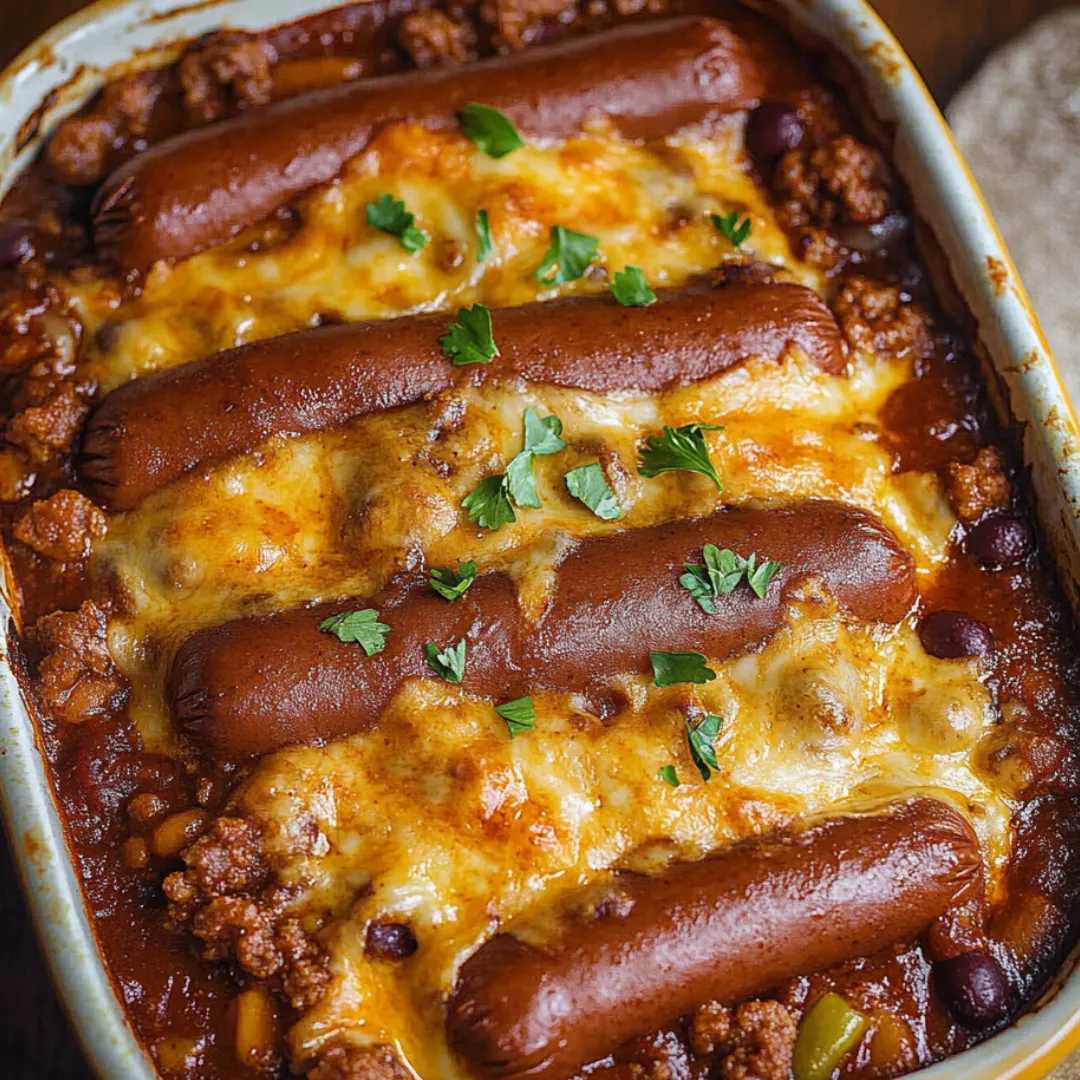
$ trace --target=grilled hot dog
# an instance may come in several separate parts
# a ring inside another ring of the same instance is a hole
[[[481,575],[460,600],[448,605],[418,575],[400,577],[377,596],[271,615],[245,618],[196,633],[180,646],[169,677],[168,696],[176,721],[210,753],[225,760],[269,752],[291,744],[333,739],[370,728],[405,680],[432,675],[422,652],[426,641],[445,648],[466,637],[468,654],[464,690],[503,701],[537,689],[585,690],[611,676],[650,671],[649,651],[697,650],[716,660],[765,642],[782,624],[785,592],[808,575],[815,575],[843,608],[862,620],[900,621],[916,595],[912,560],[882,523],[867,513],[824,500],[768,509],[728,507],[706,518],[629,531],[579,544],[559,564],[553,597],[538,622],[529,624],[519,612],[511,579],[500,571]],[[764,599],[754,597],[744,585],[716,600],[717,614],[705,614],[678,581],[684,562],[698,562],[705,542],[747,555],[755,551],[784,565]],[[318,628],[332,613],[375,608],[391,628],[384,651],[371,657]]]
[[[754,106],[763,96],[783,92],[793,65],[765,62],[761,43],[715,18],[685,16],[628,25],[565,43],[458,67],[451,66],[363,80],[302,95],[232,119],[169,138],[118,169],[104,184],[95,203],[94,233],[98,247],[128,268],[143,269],[159,259],[182,258],[227,240],[244,227],[259,222],[302,191],[335,178],[347,160],[363,151],[379,128],[393,122],[414,122],[439,131],[458,125],[457,111],[468,102],[485,104],[505,113],[524,134],[562,138],[576,132],[587,119],[606,117],[616,131],[631,139],[659,138],[689,124]]]
[[[617,876],[608,885],[571,895],[553,916],[514,926],[492,938],[463,964],[448,1009],[449,1042],[479,1080],[566,1080],[584,1064],[607,1055],[628,1039],[653,1031],[711,999],[730,1005],[762,993],[789,977],[821,970],[917,937],[950,908],[981,896],[983,877],[977,838],[964,816],[937,800],[916,798],[881,811],[835,818],[801,832],[746,841],[715,857],[673,866],[657,877]]]
[[[413,403],[456,384],[517,376],[533,382],[602,393],[621,390],[649,392],[710,377],[752,356],[778,361],[793,344],[828,372],[840,373],[845,364],[840,334],[832,314],[813,292],[795,284],[747,281],[713,287],[703,282],[658,293],[658,302],[643,309],[626,309],[609,297],[575,298],[494,311],[493,328],[501,355],[492,364],[454,368],[438,344],[449,320],[446,315],[421,316],[308,330],[244,346],[134,381],[108,395],[89,421],[79,465],[81,477],[92,495],[111,510],[125,510],[197,466],[250,450],[272,435],[326,430],[367,414]]]

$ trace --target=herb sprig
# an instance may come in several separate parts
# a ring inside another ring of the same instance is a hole
[[[707,658],[701,653],[694,651],[654,651],[649,653],[654,675],[654,685],[661,688],[681,684],[703,684],[715,680],[717,676],[707,665]]]
[[[444,650],[440,650],[434,643],[425,643],[424,651],[429,665],[436,674],[447,682],[453,684],[460,684],[464,676],[466,664],[466,641],[463,637],[458,643]]]
[[[424,232],[414,226],[414,214],[405,209],[404,201],[395,199],[392,194],[384,193],[379,195],[375,203],[366,203],[365,212],[367,224],[378,230],[398,238],[405,249],[411,253],[423,248],[428,238]]]
[[[755,552],[746,559],[728,549],[718,549],[714,544],[705,544],[702,552],[704,565],[685,563],[684,568],[687,572],[680,577],[680,582],[706,613],[716,614],[714,598],[731,594],[741,581],[745,580],[753,592],[760,598],[764,599],[771,581],[782,568],[782,564],[758,557]]]
[[[636,266],[627,265],[623,271],[616,271],[613,280],[608,287],[615,299],[623,306],[640,307],[651,305],[657,301],[656,294],[649,285],[642,270]]]
[[[689,717],[684,721],[691,759],[698,770],[704,782],[708,782],[713,771],[717,771],[719,767],[715,753],[715,743],[722,725],[722,717],[712,714],[708,714],[695,725],[691,725]]]
[[[392,627],[379,621],[378,612],[372,608],[354,611],[338,613],[322,621],[318,627],[321,632],[334,634],[341,642],[359,644],[369,658],[385,649],[386,637]]]
[[[450,603],[460,599],[473,583],[477,574],[477,565],[472,559],[464,562],[459,562],[456,570],[449,568],[432,568],[430,572],[430,585],[437,594]]]
[[[650,436],[640,454],[638,466],[639,474],[649,479],[671,471],[690,471],[704,475],[714,482],[718,490],[723,491],[722,483],[710,458],[703,432],[724,430],[722,426],[697,423],[693,423],[674,428],[664,425],[664,436]]]
[[[540,266],[535,273],[536,278],[548,285],[565,283],[582,277],[598,253],[599,243],[597,238],[556,225],[551,227],[549,247]]]
[[[463,307],[459,309],[456,320],[450,323],[446,334],[439,338],[444,355],[451,359],[454,366],[462,366],[479,363],[487,364],[501,354],[494,340],[491,311],[485,305],[478,303],[469,308]]]
[[[740,223],[740,212],[736,210],[724,215],[711,213],[710,217],[714,225],[728,240],[735,248],[739,248],[751,234],[752,226],[751,216],[746,215]]]
[[[525,732],[535,729],[535,709],[531,697],[526,696],[505,703],[496,707],[496,712],[505,722],[511,739]]]
[[[526,145],[514,125],[503,113],[489,106],[471,102],[465,104],[460,111],[463,134],[483,152],[496,159],[502,158],[513,151]]]
[[[608,482],[599,463],[591,463],[579,467],[567,473],[565,479],[569,493],[579,500],[599,518],[603,520],[620,520],[623,516],[624,512],[615,493]]]

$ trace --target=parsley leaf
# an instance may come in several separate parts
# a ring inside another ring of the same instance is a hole
[[[470,520],[477,523],[483,528],[495,531],[504,525],[516,521],[516,515],[510,503],[507,490],[506,475],[498,474],[485,479],[468,495],[463,500],[462,505],[467,509]]]
[[[490,228],[488,213],[487,209],[479,209],[476,214],[475,225],[478,240],[477,253],[477,261],[481,263],[487,259],[494,249]]]
[[[459,562],[456,571],[452,569],[433,568],[430,573],[430,583],[433,590],[447,601],[452,602],[460,598],[468,589],[476,578],[477,568],[476,564],[472,559],[464,562]]]
[[[550,242],[542,263],[535,273],[536,278],[547,284],[560,284],[582,277],[589,265],[597,256],[599,243],[596,238],[555,225],[551,227]]]
[[[491,311],[484,305],[477,303],[470,308],[462,307],[457,314],[457,320],[449,324],[447,333],[439,339],[444,353],[457,367],[478,363],[489,363],[500,353],[493,336]]]
[[[747,560],[728,549],[721,550],[711,544],[705,544],[703,550],[704,565],[684,564],[684,568],[687,572],[680,577],[680,581],[707,614],[715,614],[714,597],[730,594],[744,578],[754,593],[760,598],[765,598],[770,583],[782,567],[780,563],[767,560],[758,561],[758,556],[752,553]]]
[[[355,643],[360,645],[369,658],[385,649],[385,639],[391,628],[386,624],[378,621],[378,612],[372,608],[349,612],[344,612],[331,616],[320,623],[319,628],[320,632],[333,633],[342,643]]]
[[[687,717],[685,724],[691,759],[705,782],[709,781],[711,773],[719,768],[715,753],[715,742],[722,726],[722,719],[719,715],[709,714],[693,727]]]
[[[729,241],[734,247],[739,248],[750,235],[752,227],[752,220],[748,214],[739,225],[740,211],[733,211],[726,215],[720,215],[715,213],[709,214],[713,223]]]
[[[463,637],[456,645],[441,652],[432,642],[425,644],[424,649],[428,664],[437,675],[449,683],[456,684],[461,684],[465,672],[466,658],[466,641]]]
[[[535,710],[531,697],[526,696],[508,702],[496,707],[496,712],[505,721],[511,739],[524,732],[533,730],[535,726]]]
[[[482,151],[492,157],[498,159],[525,145],[513,124],[503,113],[491,107],[471,102],[465,104],[460,110],[463,134]]]
[[[643,271],[638,267],[627,265],[624,270],[615,272],[613,282],[609,284],[609,290],[618,302],[624,306],[640,307],[650,305],[657,300],[656,294],[648,284]]]
[[[701,684],[716,680],[716,674],[706,666],[706,658],[703,654],[692,651],[675,651],[671,652],[650,652],[650,658],[654,673],[654,683],[658,688],[685,683]]]
[[[365,210],[367,223],[380,231],[398,237],[403,247],[410,252],[415,252],[424,246],[428,239],[425,233],[414,227],[414,215],[406,210],[404,201],[395,200],[392,194],[384,193],[379,195],[376,202],[366,204]]]
[[[567,444],[560,438],[563,428],[561,420],[553,415],[541,418],[533,407],[528,407],[524,414],[524,450],[539,456],[547,456],[563,450]]]
[[[658,771],[658,777],[672,787],[676,787],[680,786],[680,781],[677,774],[676,768],[672,763],[661,767]]]
[[[518,507],[541,508],[542,504],[537,493],[533,469],[534,453],[530,451],[522,451],[513,458],[507,467],[506,479],[510,497]]]
[[[675,428],[664,425],[664,436],[650,436],[646,441],[646,447],[640,453],[638,469],[640,475],[651,478],[667,472],[681,470],[699,473],[710,478],[719,490],[723,490],[720,479],[709,457],[708,449],[703,432],[724,430],[722,426],[694,423]]]
[[[584,503],[595,515],[603,520],[617,520],[623,518],[623,510],[598,463],[591,463],[575,469],[566,474],[565,480],[570,494]]]

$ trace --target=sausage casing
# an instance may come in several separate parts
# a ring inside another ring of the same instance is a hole
[[[569,896],[553,916],[515,926],[491,939],[463,964],[447,1011],[450,1043],[478,1079],[566,1080],[583,1065],[610,1053],[626,1040],[655,1030],[711,999],[730,1005],[763,993],[786,978],[825,969],[917,937],[950,908],[982,895],[983,874],[978,842],[966,818],[936,799],[916,798],[881,811],[834,818],[801,832],[752,840],[695,863],[676,864],[658,876],[617,876],[607,885]]]
[[[519,611],[511,579],[500,571],[481,575],[459,601],[447,605],[420,576],[401,576],[374,597],[238,620],[195,633],[180,646],[169,677],[168,696],[175,718],[207,751],[224,760],[264,753],[292,744],[328,740],[370,728],[406,679],[431,675],[422,652],[427,641],[445,648],[466,637],[468,656],[463,688],[477,695],[506,700],[534,690],[585,690],[615,675],[650,671],[649,651],[697,650],[716,660],[762,643],[782,625],[785,590],[811,575],[859,620],[900,621],[915,597],[913,560],[874,516],[829,501],[812,501],[768,509],[729,507],[705,518],[630,531],[581,543],[564,558],[557,571],[553,597],[538,622],[529,623]],[[716,599],[716,615],[705,614],[678,580],[685,562],[699,562],[704,543],[777,560],[784,566],[763,599],[743,587]],[[330,614],[373,607],[391,628],[384,650],[371,657],[317,628]]]

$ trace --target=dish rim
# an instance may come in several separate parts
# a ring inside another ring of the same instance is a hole
[[[935,102],[891,32],[865,0],[764,0],[764,5],[813,32],[853,65],[878,119],[895,126],[894,162],[944,255],[958,291],[979,325],[979,337],[1007,388],[1010,412],[1025,425],[1024,458],[1032,468],[1038,512],[1076,613],[1080,605],[1080,422],[1018,275],[977,186]],[[0,644],[0,810],[31,917],[56,989],[89,1065],[102,1080],[157,1080],[157,1072],[130,1025],[98,948],[38,743],[37,731],[15,672],[9,569],[4,558],[0,615],[10,630]],[[178,0],[99,0],[50,28],[26,48],[0,74],[0,199],[48,132],[99,85],[104,71],[129,58],[167,56],[173,45],[225,23],[257,30],[342,5],[342,0],[205,0],[197,5]],[[920,1072],[926,1080],[1038,1080],[1080,1044],[1080,975],[1071,956],[1044,997],[1013,1025],[979,1045]],[[94,44],[95,65],[84,60]]]

